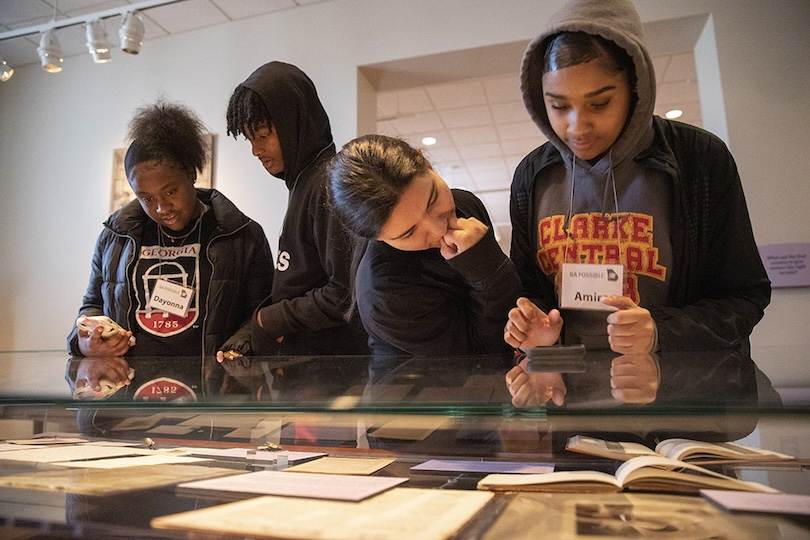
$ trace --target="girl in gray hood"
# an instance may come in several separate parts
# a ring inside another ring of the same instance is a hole
[[[510,206],[513,231],[511,254],[521,278],[524,296],[510,312],[504,339],[515,348],[582,343],[589,349],[611,349],[621,355],[683,349],[750,348],[749,336],[770,301],[770,283],[757,250],[741,184],[733,157],[720,139],[700,128],[654,116],[655,78],[639,15],[629,0],[578,0],[567,3],[528,46],[521,67],[521,90],[529,114],[549,141],[526,156],[514,174]],[[622,265],[622,294],[600,297],[604,310],[564,309],[560,301],[563,263]],[[506,379],[519,387],[519,368]]]

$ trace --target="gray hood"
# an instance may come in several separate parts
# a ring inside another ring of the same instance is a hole
[[[637,79],[637,100],[630,121],[619,139],[613,144],[612,161],[617,164],[629,155],[634,155],[649,146],[652,141],[652,118],[655,102],[655,78],[653,66],[646,46],[642,23],[632,3],[628,0],[572,0],[565,4],[548,22],[544,30],[530,42],[524,55],[521,67],[521,91],[525,105],[531,117],[551,143],[559,150],[566,160],[570,163],[572,153],[560,138],[554,133],[547,116],[543,99],[542,78],[543,57],[547,41],[553,36],[564,31],[575,31],[598,35],[615,43],[627,51],[634,63]]]

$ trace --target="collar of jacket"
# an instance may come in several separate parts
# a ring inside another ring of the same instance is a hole
[[[228,234],[234,232],[249,223],[250,219],[245,215],[226,197],[221,193],[214,189],[196,188],[198,199],[210,207],[216,220],[218,232],[222,234]],[[132,200],[115,212],[105,221],[105,225],[115,233],[124,235],[139,236],[140,232],[148,217],[137,200]]]

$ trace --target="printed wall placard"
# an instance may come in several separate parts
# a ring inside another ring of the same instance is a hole
[[[792,244],[776,244],[759,246],[759,251],[773,288],[790,287],[799,287],[810,286],[810,271],[807,266],[810,252],[810,243],[794,243]]]

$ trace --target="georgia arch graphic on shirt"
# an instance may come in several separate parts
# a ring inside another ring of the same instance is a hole
[[[566,215],[554,215],[541,218],[538,224],[538,245],[536,253],[537,264],[546,276],[554,276],[555,289],[559,290],[561,275],[560,269],[563,263],[611,264],[622,264],[624,272],[623,294],[638,304],[640,300],[638,281],[638,276],[645,276],[664,282],[666,278],[667,268],[658,263],[659,250],[653,243],[653,215],[631,212],[609,214],[598,212],[573,214],[569,226],[565,227]]]
[[[199,317],[199,265],[200,243],[194,243],[176,247],[158,246],[141,246],[139,257],[133,275],[133,280],[136,290],[136,322],[145,331],[156,336],[165,337],[176,335],[192,327]],[[165,279],[194,289],[193,299],[185,316],[179,316],[148,306],[149,298],[158,279]]]

